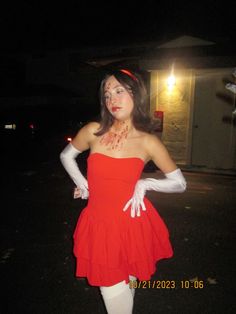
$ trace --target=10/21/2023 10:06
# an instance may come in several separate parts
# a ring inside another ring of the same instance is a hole
[[[204,288],[204,285],[203,280],[193,280],[195,281],[187,280],[182,280],[178,282],[174,280],[152,280],[154,281],[149,280],[145,281],[146,280],[142,281],[131,280],[129,283],[130,288],[134,288],[134,289],[138,288],[149,289],[147,288],[158,289],[176,289],[174,288],[188,289],[192,288],[196,289],[200,289]]]

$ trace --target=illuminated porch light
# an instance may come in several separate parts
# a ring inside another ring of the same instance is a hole
[[[176,82],[175,76],[172,74],[168,77],[167,81],[167,85],[169,89],[171,89],[175,86]]]

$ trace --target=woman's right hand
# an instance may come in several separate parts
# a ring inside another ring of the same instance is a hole
[[[89,195],[88,184],[86,178],[83,185],[82,183],[78,188],[78,186],[74,188],[74,193],[73,195],[74,199],[80,198],[83,199],[88,199]]]
[[[61,152],[60,157],[61,161],[64,167],[74,182],[77,188],[81,190],[80,194],[78,191],[74,194],[74,198],[76,198],[80,197],[83,199],[87,199],[89,194],[88,191],[88,184],[87,180],[83,175],[80,170],[76,161],[76,157],[82,152],[77,149],[70,143],[64,148],[65,149]]]

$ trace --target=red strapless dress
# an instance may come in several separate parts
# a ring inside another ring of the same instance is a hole
[[[128,283],[130,274],[141,280],[150,280],[151,275],[155,273],[155,265],[158,260],[172,257],[173,253],[172,247],[170,242],[168,229],[150,201],[145,197],[144,202],[146,207],[146,211],[141,211],[141,217],[130,218],[130,208],[125,212],[122,210],[128,200],[132,197],[135,185],[143,170],[144,164],[143,160],[137,157],[119,158],[112,157],[99,153],[91,153],[88,158],[87,176],[89,188],[89,198],[87,206],[83,209],[80,215],[73,235],[74,241],[74,254],[76,257],[76,277],[87,277],[88,283],[94,286],[110,286],[124,280]]]

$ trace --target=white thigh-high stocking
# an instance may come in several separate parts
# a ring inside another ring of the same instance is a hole
[[[100,289],[106,308],[108,314],[132,314],[133,304],[133,297],[129,284],[126,284],[124,279],[124,281],[118,283],[112,286],[107,287],[101,286]]]
[[[130,288],[133,298],[135,294],[135,288],[133,287],[136,287],[135,283],[133,282],[137,280],[137,278],[131,275],[129,275],[130,284]]]

